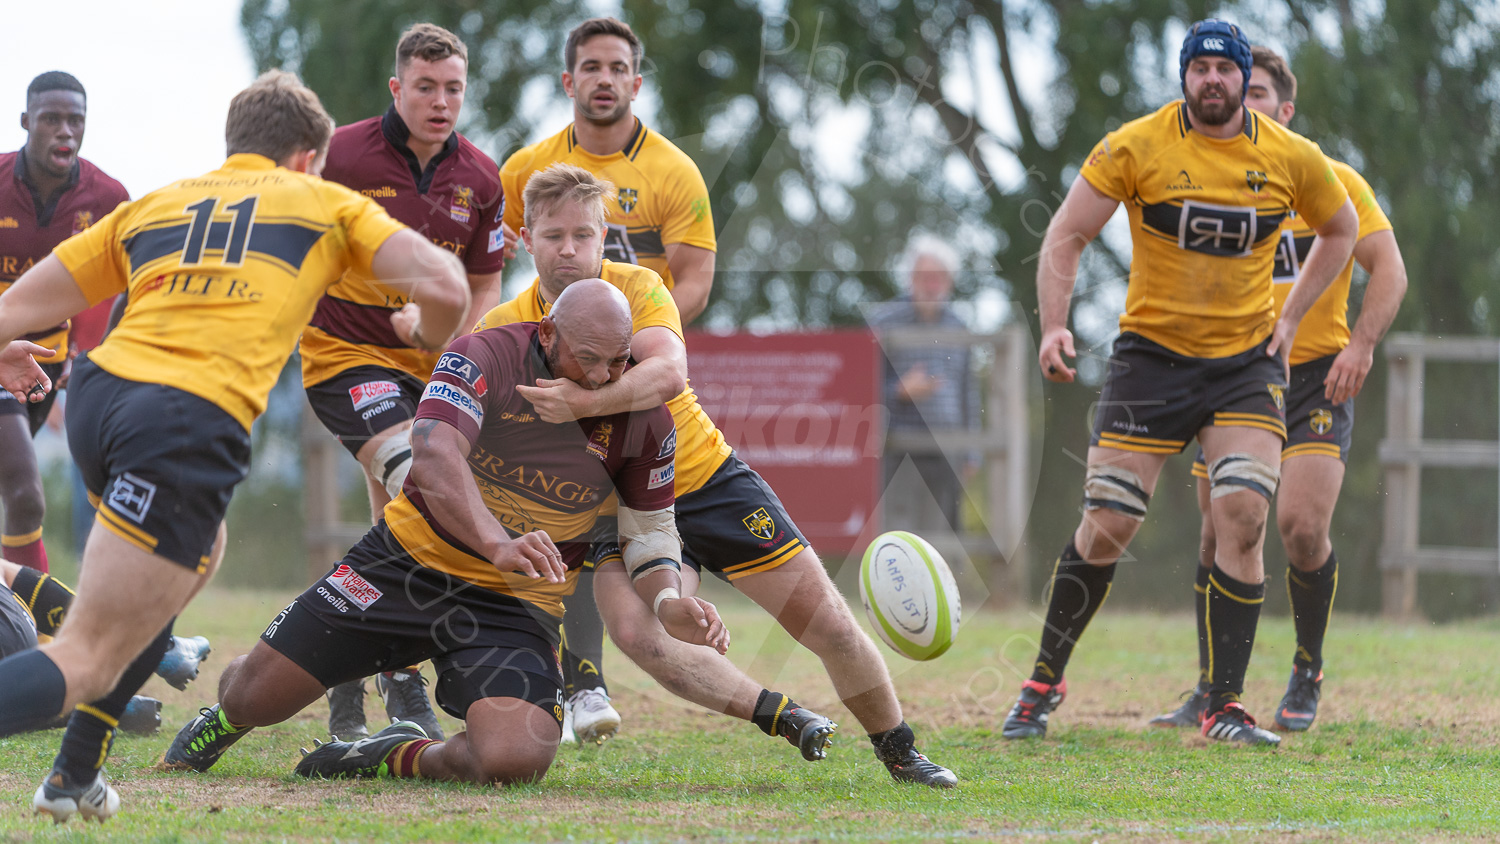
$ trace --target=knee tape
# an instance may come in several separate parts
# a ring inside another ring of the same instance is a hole
[[[1216,460],[1209,468],[1209,477],[1211,484],[1211,498],[1215,499],[1247,489],[1263,496],[1269,501],[1273,499],[1279,482],[1280,464],[1272,464],[1257,456],[1244,453],[1231,453]]]
[[[398,495],[410,470],[412,462],[411,431],[407,429],[386,439],[377,449],[372,458],[370,469],[374,478],[385,488],[392,499]]]
[[[1088,466],[1084,487],[1085,507],[1090,510],[1105,508],[1115,510],[1138,522],[1144,521],[1150,498],[1140,477],[1134,473],[1120,466]]]

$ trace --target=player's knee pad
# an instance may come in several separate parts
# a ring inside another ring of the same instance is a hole
[[[370,469],[372,475],[386,490],[392,499],[397,497],[410,470],[412,462],[411,432],[409,428],[389,437],[380,444],[372,457]]]
[[[1255,455],[1244,453],[1230,453],[1213,462],[1209,468],[1209,477],[1211,485],[1211,498],[1215,499],[1247,489],[1263,496],[1269,501],[1273,499],[1279,482],[1280,464],[1269,462]]]
[[[1139,522],[1144,520],[1151,495],[1145,491],[1142,479],[1132,471],[1116,466],[1100,465],[1088,467],[1084,487],[1085,505],[1088,510],[1111,509]]]

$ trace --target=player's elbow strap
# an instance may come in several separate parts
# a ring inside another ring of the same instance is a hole
[[[1248,489],[1259,494],[1271,501],[1279,483],[1280,464],[1273,464],[1255,455],[1244,453],[1231,453],[1216,460],[1209,468],[1209,477],[1211,484],[1211,498],[1215,499]]]
[[[371,459],[370,470],[372,477],[384,487],[393,500],[397,497],[411,468],[413,457],[411,442],[411,431],[409,427],[404,430],[385,439],[376,449]]]
[[[1084,487],[1085,505],[1088,510],[1111,509],[1139,522],[1144,521],[1151,494],[1145,491],[1142,479],[1134,472],[1117,466],[1099,465],[1088,467]]]
[[[664,560],[680,568],[681,552],[681,542],[675,523],[675,509],[671,507],[654,511],[638,511],[621,505],[618,510],[619,530],[624,565],[634,581],[649,564],[658,570],[662,567],[656,564]]]
[[[670,570],[680,573],[682,564],[677,560],[661,557],[649,561],[632,570],[630,574],[633,584],[654,573],[664,570]]]

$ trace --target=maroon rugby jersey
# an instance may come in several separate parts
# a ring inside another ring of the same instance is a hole
[[[503,264],[503,195],[495,162],[455,131],[423,170],[406,144],[410,132],[393,107],[383,115],[338,128],[333,136],[323,176],[378,201],[391,216],[459,257],[470,276],[498,272]],[[390,288],[346,275],[320,301],[301,345],[305,386],[320,383],[351,367],[365,364],[408,372],[425,381],[437,355],[401,344],[390,322],[390,313],[406,304],[406,298]]]
[[[0,295],[30,267],[47,256],[59,243],[89,227],[130,197],[123,185],[83,158],[76,159],[69,178],[50,204],[34,190],[26,174],[25,155],[22,151],[0,154]],[[28,335],[27,339],[49,346],[59,346],[59,354],[42,362],[58,362],[66,358],[67,322],[57,327]]]
[[[571,573],[563,585],[497,572],[491,563],[449,535],[431,512],[443,503],[427,501],[409,476],[400,496],[386,507],[384,516],[392,533],[418,562],[502,593],[524,598],[560,616],[560,597],[571,592],[594,522],[606,500],[615,492],[624,506],[639,510],[660,510],[674,504],[674,422],[665,407],[557,424],[543,422],[514,386],[556,377],[547,369],[536,323],[514,323],[460,337],[443,352],[416,412],[416,419],[437,419],[456,427],[472,443],[467,463],[489,510],[512,536],[543,529],[559,548]]]

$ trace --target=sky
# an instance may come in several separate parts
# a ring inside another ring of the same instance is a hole
[[[88,91],[88,121],[80,154],[123,183],[134,198],[176,179],[214,169],[224,158],[224,126],[229,100],[254,78],[254,67],[239,27],[239,0],[76,0],[66,4],[6,3],[6,29],[23,36],[8,38],[0,69],[0,150],[19,150],[26,138],[20,126],[27,84],[39,73],[60,69],[76,76]]]

